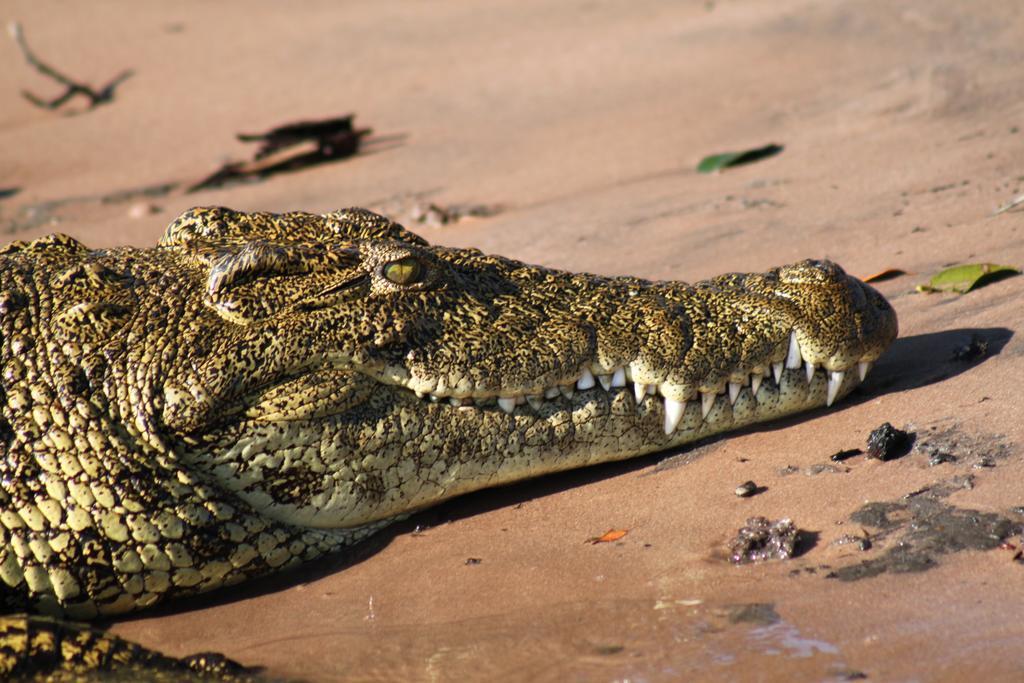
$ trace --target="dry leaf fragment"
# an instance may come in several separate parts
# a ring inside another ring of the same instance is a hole
[[[907,274],[904,270],[896,268],[888,268],[862,279],[863,282],[867,283],[884,281],[898,277]]]
[[[613,542],[623,538],[628,532],[628,530],[620,529],[610,529],[600,536],[588,539],[587,542],[593,544]]]

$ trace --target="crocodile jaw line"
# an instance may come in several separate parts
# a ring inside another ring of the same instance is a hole
[[[604,397],[607,401],[620,394],[631,397],[638,412],[647,401],[656,404],[664,415],[663,430],[665,435],[671,435],[677,431],[685,414],[698,411],[703,424],[698,431],[707,434],[731,427],[738,421],[745,423],[769,420],[806,409],[810,406],[831,406],[863,381],[871,365],[870,361],[860,361],[850,370],[827,370],[802,360],[795,368],[785,368],[776,381],[774,373],[749,373],[743,382],[729,381],[724,391],[699,391],[683,402],[669,396],[678,394],[669,384],[651,385],[633,381],[629,366],[614,369],[612,373],[597,375],[589,368],[583,370],[579,379],[569,384],[551,387],[535,394],[514,393],[504,396],[454,396],[432,393],[415,395],[416,399],[431,404],[447,405],[460,411],[483,410],[500,410],[507,414],[534,418],[571,407],[575,396],[584,402],[591,397]],[[783,382],[788,392],[780,403],[778,392]],[[415,393],[407,390],[406,395],[412,397]],[[758,405],[746,405],[750,400]]]

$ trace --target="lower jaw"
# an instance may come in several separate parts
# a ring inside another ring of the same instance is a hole
[[[570,469],[662,451],[727,431],[824,406],[829,386],[825,371],[817,370],[808,381],[805,369],[783,370],[778,383],[766,377],[754,396],[750,386],[742,387],[734,399],[726,392],[705,403],[701,398],[684,403],[678,423],[670,434],[665,433],[665,400],[658,394],[644,395],[638,404],[632,387],[592,388],[543,402],[540,406],[518,405],[511,414],[496,406],[455,406],[384,392],[373,397],[358,414],[359,420],[342,414],[321,420],[239,425],[239,435],[214,459],[203,463],[213,470],[232,462],[247,468],[262,469],[260,481],[272,481],[298,467],[309,466],[296,454],[305,450],[320,464],[306,472],[311,479],[324,482],[294,509],[284,501],[277,511],[264,509],[266,515],[291,524],[319,527],[356,527],[416,510],[464,493]],[[860,383],[856,373],[848,373],[837,393],[842,397]],[[255,429],[268,444],[280,443],[264,453],[246,442],[260,441]],[[290,462],[281,457],[280,442],[289,444]],[[260,510],[266,502],[242,496]],[[259,461],[275,455],[280,462],[273,465]]]
[[[496,408],[430,406],[439,412],[460,411],[480,437],[473,445],[474,454],[465,453],[459,461],[448,465],[429,490],[421,490],[412,503],[413,508],[422,507],[463,493],[589,465],[620,460],[674,448],[710,436],[825,406],[828,388],[827,374],[819,369],[808,381],[804,368],[783,371],[779,383],[765,379],[754,396],[749,386],[742,389],[733,403],[727,392],[717,396],[705,415],[701,399],[687,401],[678,424],[671,434],[665,434],[665,401],[660,395],[647,395],[637,404],[632,388],[616,388],[606,392],[599,387],[577,392],[572,399],[561,398],[546,402],[539,409],[526,405],[518,406],[511,415]],[[836,398],[844,396],[861,383],[855,372],[847,374]]]

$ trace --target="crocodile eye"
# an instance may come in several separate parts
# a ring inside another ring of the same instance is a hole
[[[382,272],[385,278],[394,283],[401,285],[409,285],[417,283],[422,279],[425,270],[420,261],[415,258],[410,256],[395,260],[388,263],[383,266]]]

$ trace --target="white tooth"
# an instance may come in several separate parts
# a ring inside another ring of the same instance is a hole
[[[641,403],[647,392],[648,385],[642,383],[636,382],[634,385],[634,391],[635,399],[638,406]]]
[[[499,407],[507,413],[511,414],[514,410],[516,405],[516,399],[513,397],[499,397],[497,400]]]
[[[738,397],[741,388],[741,384],[733,382],[728,382],[728,391],[729,395],[730,403],[734,405]]]
[[[834,401],[843,382],[845,372],[841,371],[833,371],[828,374],[827,396],[826,403],[827,406],[831,406]]]
[[[527,403],[535,410],[539,411],[543,405],[543,401],[541,395],[528,395],[526,398]]]
[[[560,392],[566,399],[572,399],[574,395],[574,388],[570,385],[563,385],[558,387]]]
[[[701,391],[702,411],[702,418],[706,418],[714,405],[717,394],[713,392],[705,392]]]
[[[461,399],[456,397],[450,397],[449,399],[449,403],[453,406],[458,407],[462,407],[463,403]]]
[[[440,397],[436,395],[432,394],[429,395],[429,400],[433,403],[437,403],[440,399]]]
[[[419,390],[415,390],[415,394],[417,398],[422,399],[426,397],[427,396],[426,392],[421,391]]]
[[[612,379],[610,375],[604,374],[597,375],[597,379],[605,391],[609,391],[611,387],[611,383]]]
[[[808,361],[805,365],[806,377],[809,384],[812,382],[815,370],[815,364]]]
[[[589,369],[584,368],[583,373],[576,383],[576,389],[583,390],[589,389],[595,386],[595,380],[593,375]]]
[[[763,379],[762,375],[758,374],[751,375],[751,390],[753,395],[756,396]]]
[[[786,368],[791,369],[799,368],[802,362],[802,358],[800,348],[795,330],[791,332],[790,343],[786,360]]]
[[[870,362],[862,361],[858,363],[858,372],[860,380],[863,382],[866,376],[871,369],[873,364]]]
[[[682,418],[685,407],[685,402],[680,402],[666,398],[664,401],[665,417],[664,429],[666,434],[671,434],[675,429]]]
[[[611,379],[611,387],[626,387],[626,376],[624,368],[620,367],[620,368],[615,369]]]
[[[783,362],[776,362],[772,364],[772,370],[773,374],[776,384],[780,384],[783,367]]]
[[[544,398],[549,399],[553,399],[559,396],[561,392],[558,387],[551,387],[546,389],[544,393]]]

